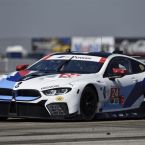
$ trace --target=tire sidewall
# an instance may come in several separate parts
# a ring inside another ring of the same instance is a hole
[[[97,95],[94,89],[88,86],[86,87],[85,88],[82,93],[80,100],[80,113],[81,119],[85,120],[86,121],[94,120],[92,119],[94,118],[96,114],[97,104],[98,102]],[[92,113],[88,115],[87,116],[85,111],[84,113],[83,105],[84,101],[83,103],[84,98],[85,100],[86,94],[89,94],[94,101],[92,102],[94,102],[94,106],[96,106],[92,109],[94,110],[93,113]]]

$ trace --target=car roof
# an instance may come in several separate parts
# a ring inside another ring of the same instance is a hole
[[[56,53],[53,55],[83,55],[96,56],[102,57],[106,58],[113,54],[114,53],[100,52],[90,52],[86,53],[76,52],[65,52],[63,53]]]

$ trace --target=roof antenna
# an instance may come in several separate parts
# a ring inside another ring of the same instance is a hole
[[[118,54],[123,54],[123,51],[117,50],[116,50],[111,53]]]
[[[101,52],[102,50],[102,35],[101,37]]]

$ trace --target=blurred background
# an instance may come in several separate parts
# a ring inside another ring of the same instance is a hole
[[[125,54],[130,55],[145,56],[145,20],[144,16],[145,12],[145,0],[76,0],[15,0],[0,0],[0,73],[5,73],[9,72],[14,71],[17,64],[31,64],[45,55],[54,52],[64,52],[68,48],[74,51],[84,52],[89,51],[100,51],[111,52],[117,49],[123,50]]]

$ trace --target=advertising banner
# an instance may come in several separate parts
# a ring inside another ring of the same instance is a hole
[[[121,38],[117,37],[116,39],[115,37],[115,42],[117,47],[118,47],[119,50],[123,51],[124,54],[131,55],[145,56],[145,38],[141,38],[129,37],[123,37]]]
[[[68,49],[70,49],[71,45],[71,38],[66,37],[64,38],[32,38],[32,51],[35,52],[39,52],[47,54],[50,53],[59,52],[63,52],[67,50]]]
[[[83,52],[98,52],[102,51],[106,52],[110,52],[114,51],[114,37],[73,37],[72,40],[72,51]]]

